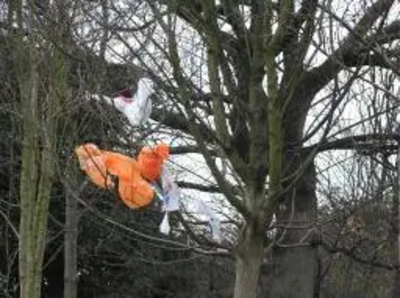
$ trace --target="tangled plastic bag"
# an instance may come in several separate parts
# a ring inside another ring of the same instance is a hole
[[[213,240],[217,241],[221,241],[220,220],[218,218],[216,214],[210,207],[210,206],[203,201],[198,199],[197,204],[197,211],[201,214],[205,215],[209,223],[209,226],[211,234]]]
[[[126,205],[132,209],[136,209],[150,204],[154,196],[154,194],[150,184],[141,177],[141,170],[137,161],[131,157],[113,152],[100,150],[95,144],[85,144],[76,148],[75,152],[78,158],[81,169],[88,175],[90,180],[99,187],[109,189],[115,188],[115,184],[112,179],[114,176],[118,182],[118,191],[119,195]]]
[[[77,155],[80,167],[88,176],[91,182],[101,188],[106,189],[111,189],[115,186],[108,172],[104,162],[104,158],[102,153],[95,144],[86,144],[80,146],[75,149],[75,154]]]
[[[178,186],[174,181],[172,177],[172,176],[168,170],[165,166],[162,168],[161,177],[161,182],[163,193],[163,210],[167,212],[171,211],[175,211],[179,210],[180,200],[180,190]]]
[[[154,146],[153,148],[146,146],[141,149],[138,155],[138,162],[142,171],[142,176],[149,181],[152,182],[156,181],[160,176],[163,166],[164,162],[169,156],[169,148],[165,143],[161,143]]]
[[[171,229],[170,227],[169,220],[169,216],[168,212],[166,212],[161,223],[159,228],[160,232],[166,235],[169,235]]]
[[[170,231],[169,217],[168,214],[173,211],[178,211],[180,206],[180,190],[179,188],[172,178],[172,176],[164,165],[162,169],[161,175],[160,177],[162,189],[162,204],[163,202],[162,208],[165,213],[164,217],[161,224],[159,228],[161,233],[168,235]]]
[[[101,97],[97,96],[93,96],[93,98],[98,100],[102,98],[109,104],[113,106],[122,113],[128,118],[129,122],[132,126],[141,126],[148,121],[152,110],[152,104],[150,96],[153,92],[154,94],[153,83],[149,78],[143,78],[139,80],[136,94],[133,97],[130,90],[126,88],[118,92],[115,97],[111,98],[104,96]]]

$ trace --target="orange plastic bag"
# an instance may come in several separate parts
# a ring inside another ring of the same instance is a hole
[[[169,148],[165,143],[160,143],[153,148],[147,147],[143,147],[140,151],[138,157],[138,162],[140,166],[142,176],[151,182],[156,181],[160,176],[162,169],[163,164],[165,160],[169,157]]]
[[[128,207],[132,209],[135,209],[149,205],[154,197],[154,193],[150,185],[144,179],[140,178],[140,179],[133,181],[119,180],[119,187],[118,191],[121,198]]]
[[[150,184],[145,181],[141,175],[141,170],[137,161],[130,157],[118,153],[99,150],[95,144],[87,144],[80,146],[75,150],[82,170],[84,170],[92,182],[100,187],[111,189],[115,187],[110,175],[118,177],[118,191],[119,195],[126,205],[131,208],[134,209],[148,205],[152,201],[154,194]],[[92,164],[96,165],[93,168]]]
[[[111,189],[115,186],[110,176],[107,171],[107,170],[102,153],[95,144],[87,144],[79,146],[75,150],[75,154],[77,155],[80,167],[88,176],[91,182],[101,188],[106,189]]]
[[[137,161],[130,157],[117,153],[107,151],[103,151],[105,164],[110,174],[118,177],[118,191],[121,198],[128,207],[134,209],[148,205],[152,201],[154,194],[150,184],[143,179],[141,175],[141,170]]]
[[[125,155],[118,153],[107,151],[102,151],[102,153],[105,165],[108,171],[111,175],[118,176],[119,179],[128,180],[140,179],[141,177],[139,164],[135,159]]]

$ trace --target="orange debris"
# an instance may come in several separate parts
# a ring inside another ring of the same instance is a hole
[[[142,176],[151,182],[156,181],[159,177],[161,173],[163,164],[165,160],[169,157],[169,146],[163,143],[159,143],[153,148],[147,147],[143,147],[140,151],[138,157],[138,162],[140,166]]]
[[[141,168],[136,160],[128,156],[109,151],[103,151],[93,144],[87,144],[80,146],[75,150],[82,170],[84,170],[94,184],[102,188],[107,188],[109,189],[115,187],[110,178],[110,175],[118,177],[118,191],[119,195],[126,205],[131,208],[134,209],[148,205],[152,201],[154,194],[150,184],[143,179],[141,175]]]
[[[91,181],[96,185],[101,188],[106,189],[110,189],[114,187],[114,185],[108,172],[101,152],[96,145],[88,143],[90,144],[81,145],[75,149],[75,154],[77,155],[80,167],[88,176]]]

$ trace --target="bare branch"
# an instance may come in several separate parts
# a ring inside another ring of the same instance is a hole
[[[358,255],[354,252],[354,250],[343,247],[339,247],[339,246],[332,247],[328,244],[324,242],[321,242],[322,247],[326,250],[331,253],[341,253],[349,257],[355,261],[362,264],[368,265],[379,268],[390,270],[396,270],[398,269],[398,265],[394,265],[381,262],[377,261],[375,257],[373,257],[370,259],[365,258]]]
[[[358,135],[321,143],[304,148],[305,151],[311,151],[316,149],[320,152],[331,150],[357,150],[363,152],[390,152],[394,153],[398,150],[398,146],[397,142],[400,140],[400,136],[397,134],[366,134],[364,135]]]
[[[306,75],[304,82],[311,80],[315,82],[308,87],[311,87],[308,92],[315,94],[328,83],[332,80],[332,78],[342,70],[345,65],[353,66],[355,64],[353,60],[348,59],[357,55],[359,49],[360,39],[363,39],[376,21],[384,13],[390,9],[394,2],[394,0],[379,0],[369,7],[363,16],[353,29],[347,27],[349,34],[342,42],[340,47],[321,65],[315,68]],[[333,16],[335,15],[323,5],[319,5],[320,8]],[[343,24],[342,20],[339,21]]]

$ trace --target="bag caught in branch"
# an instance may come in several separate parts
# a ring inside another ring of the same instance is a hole
[[[129,208],[136,209],[150,204],[154,196],[154,194],[150,184],[142,178],[140,166],[136,160],[128,156],[118,153],[100,150],[95,144],[85,144],[76,148],[75,152],[78,157],[81,169],[84,170],[94,184],[102,188],[113,189],[115,186],[111,178],[112,176],[116,177],[118,184],[118,192],[120,197]]]
[[[169,146],[163,143],[161,143],[154,146],[153,148],[146,146],[141,149],[138,155],[138,161],[142,171],[142,176],[146,179],[151,182],[155,182],[160,176],[163,166],[164,162],[169,156]]]

